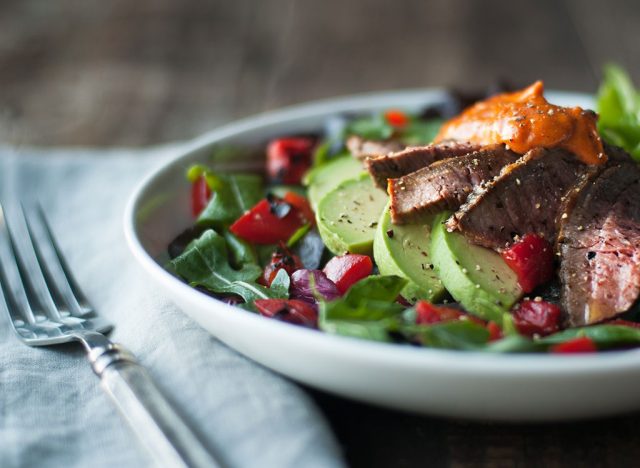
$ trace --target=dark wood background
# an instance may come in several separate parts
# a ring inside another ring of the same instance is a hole
[[[640,3],[635,1],[543,0],[534,2],[463,0],[410,1],[288,0],[109,0],[0,0],[0,143],[52,146],[141,146],[189,138],[231,120],[284,105],[331,96],[376,90],[442,85],[470,89],[482,88],[503,77],[520,84],[543,78],[548,87],[593,92],[597,88],[603,63],[613,61],[625,66],[639,83]],[[311,391],[331,422],[351,464],[356,467],[411,467],[416,466],[489,467],[640,466],[639,415],[578,423],[529,425],[480,424],[417,416],[372,407]]]

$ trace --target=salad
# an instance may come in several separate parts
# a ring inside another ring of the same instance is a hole
[[[520,90],[504,89],[473,97],[452,93],[448,100],[414,115],[394,108],[375,115],[334,117],[322,132],[311,135],[279,135],[264,146],[265,164],[262,172],[223,173],[201,164],[190,167],[186,175],[190,183],[194,225],[170,243],[168,270],[204,293],[265,317],[328,333],[397,344],[472,351],[577,353],[634,347],[640,345],[640,321],[637,304],[640,293],[640,167],[634,158],[640,162],[640,96],[622,70],[609,66],[598,96],[597,111],[557,106],[545,101],[542,81]]]

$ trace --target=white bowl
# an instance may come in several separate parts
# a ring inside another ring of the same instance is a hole
[[[392,107],[416,110],[443,99],[442,90],[416,90],[362,95],[317,102],[268,113],[233,123],[198,138],[171,162],[145,178],[132,196],[125,215],[125,232],[131,252],[158,287],[165,291],[181,309],[212,334],[248,357],[290,378],[336,394],[385,406],[429,414],[476,419],[521,421],[573,419],[613,414],[640,408],[640,350],[635,350],[584,355],[497,355],[471,352],[436,350],[372,342],[326,334],[273,320],[230,306],[197,291],[164,270],[167,244],[179,233],[192,224],[189,201],[189,185],[185,179],[185,168],[194,163],[209,161],[213,145],[262,145],[272,137],[321,129],[327,117],[340,113],[381,110]],[[589,96],[572,93],[548,93],[551,100],[559,104],[590,107],[593,103]],[[240,169],[257,163],[248,159],[216,163],[219,170]]]

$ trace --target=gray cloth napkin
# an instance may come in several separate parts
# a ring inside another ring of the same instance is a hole
[[[0,198],[36,195],[43,203],[62,248],[78,280],[98,312],[117,325],[111,338],[131,349],[191,425],[213,446],[219,449],[231,467],[342,467],[339,450],[322,416],[306,394],[294,384],[236,353],[207,333],[180,311],[150,283],[129,254],[123,236],[122,217],[125,204],[133,188],[145,173],[175,153],[175,146],[139,151],[51,150],[0,148]],[[102,390],[78,344],[44,348],[30,348],[17,341],[6,317],[0,315],[0,466],[5,468],[18,466],[59,467],[63,466],[122,467],[150,466],[151,462]]]

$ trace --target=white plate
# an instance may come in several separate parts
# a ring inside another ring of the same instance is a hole
[[[268,113],[231,124],[200,137],[170,163],[149,175],[134,193],[128,206],[124,221],[127,240],[133,254],[157,286],[171,297],[179,307],[212,334],[248,357],[293,379],[336,394],[390,407],[423,413],[455,417],[495,420],[561,420],[606,415],[640,408],[640,350],[569,356],[545,355],[500,355],[427,349],[371,342],[321,333],[269,319],[224,304],[193,289],[163,270],[168,242],[192,223],[189,201],[189,186],[185,179],[185,170],[191,163],[209,161],[212,146],[223,144],[262,145],[271,137],[320,129],[327,117],[338,113],[380,110],[393,107],[417,110],[444,97],[442,90],[417,90],[362,95],[317,102]],[[589,96],[572,93],[549,93],[550,99],[557,104],[591,106],[593,100]],[[219,169],[240,168],[252,161],[233,161],[217,165]]]

